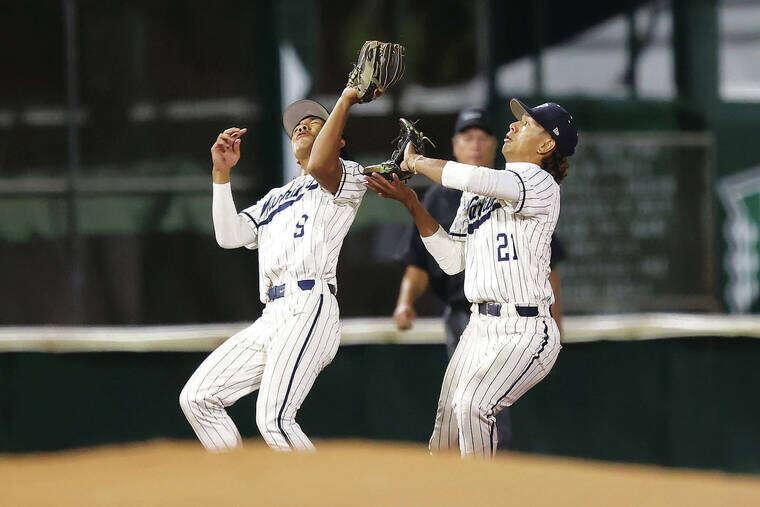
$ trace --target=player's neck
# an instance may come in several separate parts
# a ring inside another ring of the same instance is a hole
[[[301,159],[297,159],[297,162],[301,169],[301,174],[303,175],[308,174],[308,169],[309,157],[308,157]]]
[[[541,167],[541,157],[537,156],[509,156],[512,154],[504,156],[507,163],[530,163]]]

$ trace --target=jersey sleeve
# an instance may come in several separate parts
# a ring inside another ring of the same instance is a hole
[[[508,163],[505,170],[516,177],[519,185],[519,197],[513,204],[505,200],[506,205],[513,213],[528,216],[550,215],[558,203],[559,193],[559,186],[548,172],[533,164]]]
[[[400,263],[406,266],[412,265],[424,270],[430,274],[434,272],[435,263],[421,240],[417,227],[413,225],[406,230],[401,243],[402,247],[397,258]],[[450,192],[443,186],[433,186],[426,191],[421,204],[439,223],[445,229],[450,228],[453,217],[447,194],[441,192]]]
[[[263,210],[273,191],[270,190],[267,194],[253,205],[243,210],[239,214],[239,216],[243,217],[247,222],[249,226],[255,233],[255,238],[253,242],[243,245],[247,248],[252,250],[258,248],[258,242],[259,224],[267,218],[262,216]]]
[[[366,187],[364,185],[365,177],[362,173],[362,166],[356,162],[348,160],[339,159],[343,172],[338,189],[334,195],[334,203],[340,206],[349,205],[353,207],[358,207],[366,191]]]
[[[463,192],[460,201],[459,207],[449,230],[449,235],[453,240],[460,241],[466,241],[468,230],[468,221],[467,214],[469,202],[475,196],[468,192]]]

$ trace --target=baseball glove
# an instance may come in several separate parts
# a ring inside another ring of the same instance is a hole
[[[368,166],[364,168],[363,174],[367,175],[375,172],[382,175],[387,180],[392,181],[392,174],[396,173],[400,180],[404,181],[415,174],[410,171],[405,171],[400,168],[400,165],[404,159],[404,153],[407,143],[411,142],[416,153],[423,155],[425,154],[425,140],[435,147],[434,143],[419,130],[416,128],[415,124],[404,118],[399,118],[400,127],[401,125],[399,136],[396,140],[396,148],[393,152],[390,159],[379,164]]]
[[[405,47],[399,44],[381,42],[377,41],[366,41],[360,50],[357,62],[349,75],[347,86],[355,88],[360,102],[364,103],[372,101],[376,91],[382,92],[399,81],[403,75],[405,66]]]

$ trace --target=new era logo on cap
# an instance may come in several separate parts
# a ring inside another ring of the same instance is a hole
[[[558,136],[559,134],[559,128],[557,127],[556,126],[553,130],[554,134]]]

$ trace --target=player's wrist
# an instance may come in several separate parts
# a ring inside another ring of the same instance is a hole
[[[413,213],[417,205],[419,205],[419,202],[415,194],[410,193],[405,195],[401,201],[404,206],[412,213]]]
[[[214,183],[221,184],[228,183],[230,180],[230,168],[222,169],[224,168],[218,168],[215,166],[212,170],[212,180]]]
[[[350,87],[346,87],[343,91],[341,95],[340,99],[348,103],[349,106],[359,103],[359,99],[355,89]]]
[[[234,164],[230,165],[220,162],[212,162],[212,171],[217,172],[224,172],[229,173],[234,165]]]
[[[420,159],[424,159],[424,156],[420,154],[415,154],[410,157],[410,161],[408,165],[409,169],[415,174],[419,173],[418,172],[417,164],[419,163]]]

